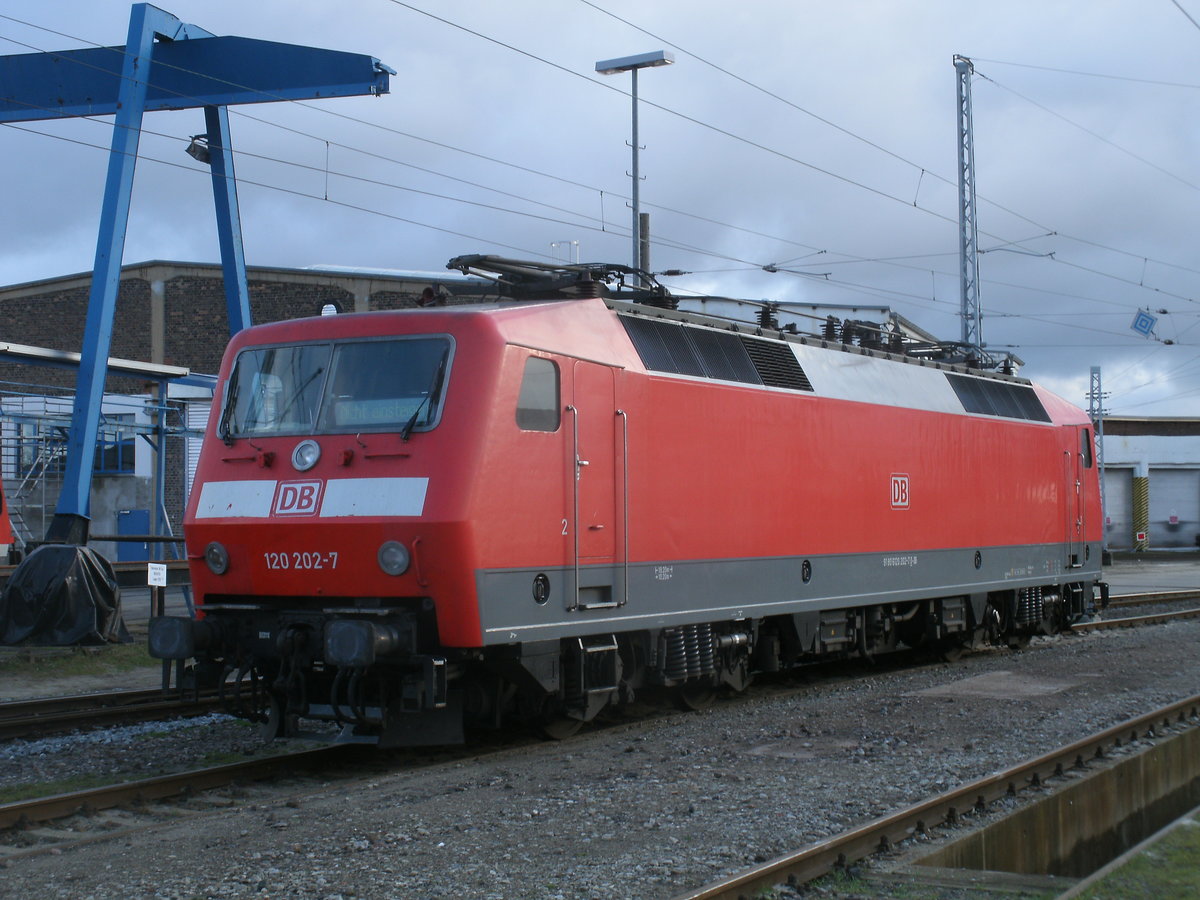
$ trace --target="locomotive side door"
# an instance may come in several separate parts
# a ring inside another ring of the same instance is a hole
[[[572,535],[573,577],[576,589],[568,592],[565,602],[570,609],[602,608],[622,605],[625,600],[624,516],[618,506],[618,486],[623,483],[617,468],[624,465],[624,453],[617,452],[617,443],[623,431],[624,418],[618,414],[615,404],[615,368],[577,360],[572,369],[571,403],[566,407],[567,439],[567,475],[573,486],[567,498],[570,507],[565,517]]]
[[[1083,565],[1082,559],[1084,539],[1084,517],[1085,503],[1084,482],[1087,472],[1092,466],[1091,430],[1086,428],[1080,429],[1072,428],[1071,442],[1078,446],[1063,453],[1066,466],[1065,479],[1065,517],[1067,566],[1074,569]]]

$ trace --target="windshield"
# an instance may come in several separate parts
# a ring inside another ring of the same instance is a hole
[[[247,349],[239,354],[229,382],[219,432],[222,437],[368,431],[427,429],[435,424],[441,409],[440,396],[452,344],[446,336],[313,344]]]

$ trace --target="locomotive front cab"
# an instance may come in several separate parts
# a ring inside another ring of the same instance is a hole
[[[219,683],[237,714],[266,723],[270,732],[286,733],[299,717],[334,720],[373,740],[399,712],[447,710],[451,661],[441,647],[456,628],[471,634],[471,622],[437,601],[442,593],[454,593],[454,575],[442,576],[445,555],[468,554],[466,533],[449,486],[463,482],[458,467],[472,455],[454,425],[443,422],[459,342],[446,330],[407,334],[326,336],[311,320],[290,326],[296,334],[323,333],[320,340],[254,341],[258,335],[241,336],[229,350],[220,413],[214,415],[203,449],[184,527],[199,618],[156,620],[151,635],[151,654],[164,659],[192,658]],[[288,334],[282,323],[254,331]],[[449,616],[456,624],[440,627],[439,615]]]

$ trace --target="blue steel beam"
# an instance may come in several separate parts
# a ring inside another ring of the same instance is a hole
[[[161,11],[142,3],[132,8],[115,119],[81,358],[68,443],[64,484],[46,540],[85,545],[90,507],[91,472],[99,428],[106,369],[119,282],[133,178],[147,87],[145,78],[157,28],[170,26]]]
[[[237,38],[218,38],[151,5],[143,3],[133,5],[125,47],[0,57],[0,122],[116,114],[68,447],[64,484],[46,540],[84,545],[88,531],[92,464],[97,437],[142,117],[147,110],[204,107],[231,334],[251,324],[227,111],[228,104],[387,93],[390,70],[373,57]]]
[[[155,46],[146,77],[147,89],[144,110],[152,111],[388,93],[391,70],[372,56],[236,37],[201,37],[188,40],[163,40]],[[32,121],[67,117],[115,114],[123,83],[128,47],[114,47],[0,56],[0,122]],[[127,46],[135,46],[132,35]]]
[[[227,108],[223,106],[205,106],[205,112],[211,173],[216,211],[230,334],[235,334],[251,324],[247,280],[234,169],[234,162],[229,133],[229,121]]]

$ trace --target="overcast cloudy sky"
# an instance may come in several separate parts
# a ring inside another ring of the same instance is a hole
[[[1200,211],[1200,0],[1012,0],[1008,2],[849,0],[845,2],[629,0],[288,0],[163,0],[162,8],[211,32],[371,54],[396,70],[389,96],[235,107],[231,112],[247,261],[252,265],[333,265],[439,270],[450,256],[475,252],[562,259],[576,240],[583,260],[629,261],[629,75],[597,76],[595,61],[667,48],[677,63],[640,76],[643,210],[652,216],[652,267],[693,273],[667,282],[677,292],[837,304],[887,305],[944,339],[959,337],[955,53],[974,59],[975,136],[985,342],[1025,359],[1023,374],[1084,405],[1090,366],[1101,365],[1111,414],[1200,416],[1200,262],[1195,251]],[[103,118],[0,127],[4,212],[0,220],[0,284],[14,284],[92,268],[112,119]],[[218,260],[208,171],[183,154],[189,135],[205,130],[201,110],[147,115],[124,259]],[[0,54],[124,44],[130,6],[113,0],[10,0],[0,11]],[[1141,336],[1129,327],[1140,308],[1158,316],[1154,337]]]

